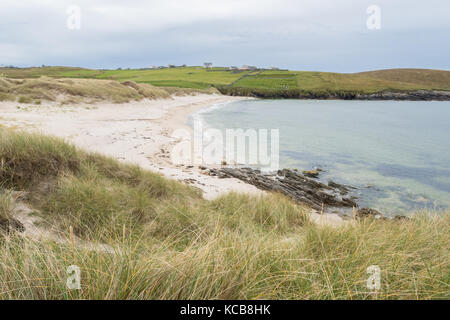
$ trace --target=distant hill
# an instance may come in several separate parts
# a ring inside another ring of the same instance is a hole
[[[42,76],[57,78],[81,78],[106,79],[120,81],[133,81],[137,83],[146,83],[161,87],[172,87],[202,89],[215,87],[224,94],[252,96],[271,98],[356,98],[362,95],[376,95],[380,96],[385,93],[408,93],[423,90],[450,91],[450,71],[422,69],[394,69],[355,73],[340,73],[259,69],[255,70],[238,70],[219,67],[208,69],[198,66],[156,69],[99,70],[70,67],[16,68],[0,68],[0,75],[11,78],[36,78]]]
[[[359,73],[360,75],[364,75],[376,79],[399,82],[400,83],[411,84],[430,87],[437,89],[449,90],[450,84],[450,71],[439,70],[423,69],[385,69],[387,70],[382,70]]]

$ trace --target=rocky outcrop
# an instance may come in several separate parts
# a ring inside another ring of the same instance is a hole
[[[381,213],[378,211],[374,209],[368,208],[359,208],[356,212],[356,218],[360,219],[367,218],[372,218],[385,220],[400,221],[406,220],[410,220],[411,218],[401,215],[397,215],[390,217],[386,217]]]
[[[253,185],[262,190],[278,192],[285,195],[299,203],[305,204],[319,212],[325,211],[330,211],[338,214],[345,218],[351,218],[351,211],[357,219],[372,218],[387,220],[406,220],[411,219],[405,216],[398,215],[391,217],[386,217],[377,210],[369,208],[359,208],[357,201],[357,197],[354,195],[355,187],[341,184],[331,181],[326,184],[317,181],[317,177],[321,169],[316,169],[314,173],[314,178],[310,178],[294,170],[285,169],[274,172],[261,172],[260,170],[248,168],[231,168],[224,167],[217,169],[207,169],[204,173],[221,178],[236,178],[240,180]],[[344,212],[340,210],[347,208]]]
[[[356,211],[356,217],[359,218],[373,217],[379,219],[380,219],[384,218],[383,214],[382,214],[378,211],[374,209],[368,208],[361,208]]]
[[[399,100],[428,101],[432,100],[449,101],[450,99],[450,91],[425,90],[417,90],[419,91],[401,92],[385,92],[370,94],[357,94],[354,99],[365,100]]]
[[[434,100],[441,101],[450,101],[450,91],[426,90],[418,90],[414,91],[389,92],[388,91],[369,94],[354,92],[339,91],[335,92],[322,92],[318,93],[314,92],[300,92],[298,98],[301,99],[328,99],[351,100],[393,100],[416,101],[430,101]]]
[[[335,183],[331,186],[309,178],[302,174],[288,169],[279,170],[279,172],[263,173],[259,170],[255,170],[250,168],[222,168],[218,169],[209,169],[209,175],[216,176],[220,178],[236,178],[253,185],[263,190],[279,192],[289,197],[297,202],[306,204],[310,207],[319,211],[331,207],[347,208],[358,207],[356,201],[356,197],[352,195],[349,187]]]

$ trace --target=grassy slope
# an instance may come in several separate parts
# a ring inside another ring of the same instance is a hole
[[[16,69],[0,68],[0,73],[8,77],[22,78],[37,77],[42,75],[54,77],[73,77],[107,79],[122,81],[130,80],[139,83],[148,83],[158,86],[204,89],[213,86],[220,88],[229,93],[240,93],[244,94],[250,90],[262,92],[298,91],[315,93],[334,92],[347,92],[370,93],[385,91],[400,91],[425,89],[450,90],[450,71],[418,69],[400,69],[384,70],[351,74],[345,74],[321,72],[291,71],[247,71],[239,72],[218,68],[207,70],[201,67],[185,67],[155,70],[92,70],[77,68],[48,67],[44,68]]]
[[[391,222],[367,219],[338,229],[316,227],[309,222],[304,209],[277,195],[260,198],[231,194],[211,202],[203,200],[194,189],[130,165],[124,165],[106,157],[83,152],[57,138],[26,134],[0,128],[0,179],[3,189],[29,191],[27,201],[48,224],[54,226],[61,236],[70,239],[70,226],[78,238],[96,243],[105,243],[114,248],[115,253],[93,251],[67,242],[37,241],[12,236],[7,245],[0,236],[0,298],[93,299],[238,299],[271,298],[275,299],[412,298],[448,298],[450,241],[448,232],[450,213],[439,216],[420,215],[411,221]],[[366,287],[366,268],[371,265],[380,265],[382,289],[378,294],[368,293]],[[83,288],[79,291],[66,290],[66,267],[73,264],[81,266]],[[0,211],[10,211],[12,206],[8,193],[3,193],[0,199]]]
[[[133,100],[169,98],[173,95],[188,95],[197,92],[206,93],[210,93],[216,89],[187,89],[171,87],[162,88],[153,86],[147,83],[137,83],[129,80],[121,82],[112,80],[63,78],[56,78],[45,76],[37,78],[32,78],[20,79],[0,77],[0,101],[17,101],[20,103],[33,103],[38,104],[43,100],[59,102],[63,104],[68,103],[90,103],[102,101],[108,101],[116,103],[128,102]]]
[[[450,84],[450,71],[437,70],[415,69],[392,69],[388,70],[383,70],[361,73],[358,75],[367,76],[374,79],[384,80],[395,81],[399,83],[409,84],[413,84],[435,89],[442,89],[449,90]]]

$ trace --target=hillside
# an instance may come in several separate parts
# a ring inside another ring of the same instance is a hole
[[[168,88],[161,88],[145,83],[137,83],[133,81],[126,81],[120,82],[111,80],[64,78],[55,78],[47,76],[39,76],[23,79],[0,77],[0,101],[17,101],[20,103],[29,103],[40,104],[42,100],[49,101],[58,102],[62,104],[77,103],[93,103],[101,101],[110,101],[114,103],[123,103],[131,101],[138,101],[144,99],[167,99],[174,95],[187,95],[197,93],[211,93],[215,92],[215,88],[203,89],[181,88],[170,87]]]
[[[407,84],[413,84],[423,86],[427,86],[428,88],[448,90],[450,83],[450,72],[441,70],[413,69],[390,69],[386,70],[382,70],[360,73],[358,74],[372,78],[386,81],[401,82]]]
[[[0,75],[10,78],[36,78],[42,76],[58,78],[85,78],[115,80],[120,82],[127,81],[150,84],[154,86],[205,89],[215,87],[224,94],[265,97],[270,98],[342,98],[346,99],[359,98],[371,98],[367,95],[386,93],[405,93],[426,90],[450,91],[450,71],[419,69],[393,69],[350,74],[319,72],[272,70],[232,70],[225,68],[182,67],[159,69],[96,70],[65,67],[44,67],[40,68],[16,69],[12,68],[0,68]],[[405,98],[415,99],[420,97],[410,96]],[[372,98],[390,98],[380,96]],[[449,97],[445,96],[441,99],[445,100]]]
[[[106,157],[82,151],[59,139],[0,128],[0,262],[0,299],[400,299],[448,299],[449,239],[447,230],[450,214],[435,215],[431,213],[418,214],[410,220],[390,221],[368,218],[352,221],[339,228],[320,227],[310,222],[305,209],[276,194],[258,197],[230,194],[211,201],[205,201],[195,189],[131,165],[125,165]],[[66,285],[66,269],[70,264],[79,266],[82,273],[81,290],[67,290]],[[367,267],[377,265],[381,268],[382,289],[376,292],[367,289]],[[37,237],[32,228],[40,229],[45,237]],[[18,219],[28,221],[25,230]]]

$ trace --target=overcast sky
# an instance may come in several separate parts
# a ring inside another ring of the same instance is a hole
[[[179,64],[198,65],[208,61],[220,66],[249,64],[264,67],[276,66],[296,70],[310,70],[344,72],[352,72],[399,67],[450,69],[450,0],[277,0],[114,0],[0,0],[0,64],[22,66],[55,65],[107,68],[147,67],[155,65]],[[366,22],[372,14],[367,14],[367,7],[377,5],[380,9],[380,29],[369,29]],[[81,26],[77,30],[76,17],[67,13],[68,7],[75,5],[80,8]]]

